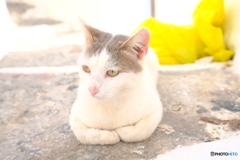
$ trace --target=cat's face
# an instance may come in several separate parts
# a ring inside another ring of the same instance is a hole
[[[124,92],[131,87],[133,87],[137,80],[138,80],[138,76],[139,74],[132,72],[126,72],[122,70],[122,69],[112,62],[110,57],[107,52],[102,52],[99,56],[87,57],[80,57],[82,58],[78,60],[79,66],[80,82],[83,87],[84,90],[88,95],[100,100],[108,99],[113,97],[120,96],[124,96]]]
[[[148,30],[144,29],[139,33],[134,36],[130,37],[122,35],[116,35],[114,36],[108,33],[100,31],[89,26],[86,26],[87,31],[86,36],[86,46],[84,51],[80,56],[78,61],[80,81],[83,92],[85,92],[90,96],[96,99],[100,100],[104,100],[112,98],[126,98],[126,92],[139,83],[136,82],[141,79],[142,65],[142,60],[147,52],[147,47],[149,38],[149,34]]]

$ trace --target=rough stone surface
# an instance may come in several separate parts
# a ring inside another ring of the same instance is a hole
[[[77,60],[81,51],[82,47],[81,46],[73,45],[64,45],[66,46],[54,47],[48,49],[44,49],[36,51],[28,51],[14,52],[10,53],[4,57],[0,64],[0,68],[13,67],[31,67],[36,66],[34,67],[45,66],[64,66],[77,65]]]
[[[1,116],[0,123],[0,154],[0,159],[87,159],[152,159],[161,154],[180,146],[185,146],[201,142],[214,140],[218,138],[213,136],[205,129],[206,123],[200,121],[199,117],[203,115],[215,115],[222,114],[229,118],[233,118],[240,117],[236,100],[239,96],[240,90],[237,84],[238,76],[233,74],[229,68],[222,68],[220,69],[214,69],[194,71],[174,72],[159,72],[159,82],[158,86],[164,107],[164,114],[163,119],[156,131],[149,139],[142,142],[134,143],[127,143],[121,142],[115,145],[83,145],[78,142],[71,130],[68,123],[69,110],[76,97],[78,81],[78,75],[75,73],[71,74],[53,75],[46,74],[36,75],[18,75],[0,74],[0,87],[1,95],[0,112]],[[179,106],[179,110],[172,110],[173,106]],[[219,109],[212,110],[213,107],[218,107]]]
[[[212,110],[219,110],[224,109],[235,112],[240,112],[240,105],[237,101],[239,98],[240,87],[239,84],[239,76],[234,74],[231,68],[223,67],[222,68],[210,69],[199,70],[183,72],[160,72],[159,77],[159,91],[170,91],[168,92],[163,92],[163,97],[162,99],[165,105],[168,110],[176,111],[183,115],[191,115],[197,112],[197,108],[199,112],[209,112]],[[171,92],[171,94],[168,93]]]

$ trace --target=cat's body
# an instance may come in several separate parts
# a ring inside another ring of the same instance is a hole
[[[131,37],[120,35],[112,35],[108,33],[97,30],[89,26],[85,26],[86,28],[85,32],[87,45],[85,49],[78,60],[79,66],[79,72],[80,80],[77,98],[71,110],[70,121],[70,125],[77,138],[81,143],[92,144],[113,144],[122,140],[126,142],[140,141],[148,138],[153,133],[161,119],[162,115],[162,107],[156,87],[158,61],[154,52],[150,49],[148,49],[149,33],[147,29],[142,29],[135,35]]]

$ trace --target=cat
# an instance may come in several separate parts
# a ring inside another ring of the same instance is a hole
[[[157,127],[162,117],[162,104],[156,87],[158,68],[158,60],[156,55],[148,45],[150,37],[149,30],[144,27],[132,36],[120,35],[114,35],[94,28],[86,24],[82,24],[86,40],[86,44],[78,60],[79,82],[78,94],[70,113],[69,124],[77,139],[84,144],[113,144],[117,143],[121,140],[125,142],[135,142],[144,140],[150,137]]]

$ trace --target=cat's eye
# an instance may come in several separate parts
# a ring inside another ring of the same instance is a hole
[[[87,72],[85,73],[90,73],[90,68],[88,66],[84,65],[82,67],[83,71]]]
[[[119,71],[115,70],[108,70],[107,73],[108,76],[113,77],[117,76],[119,73]]]

